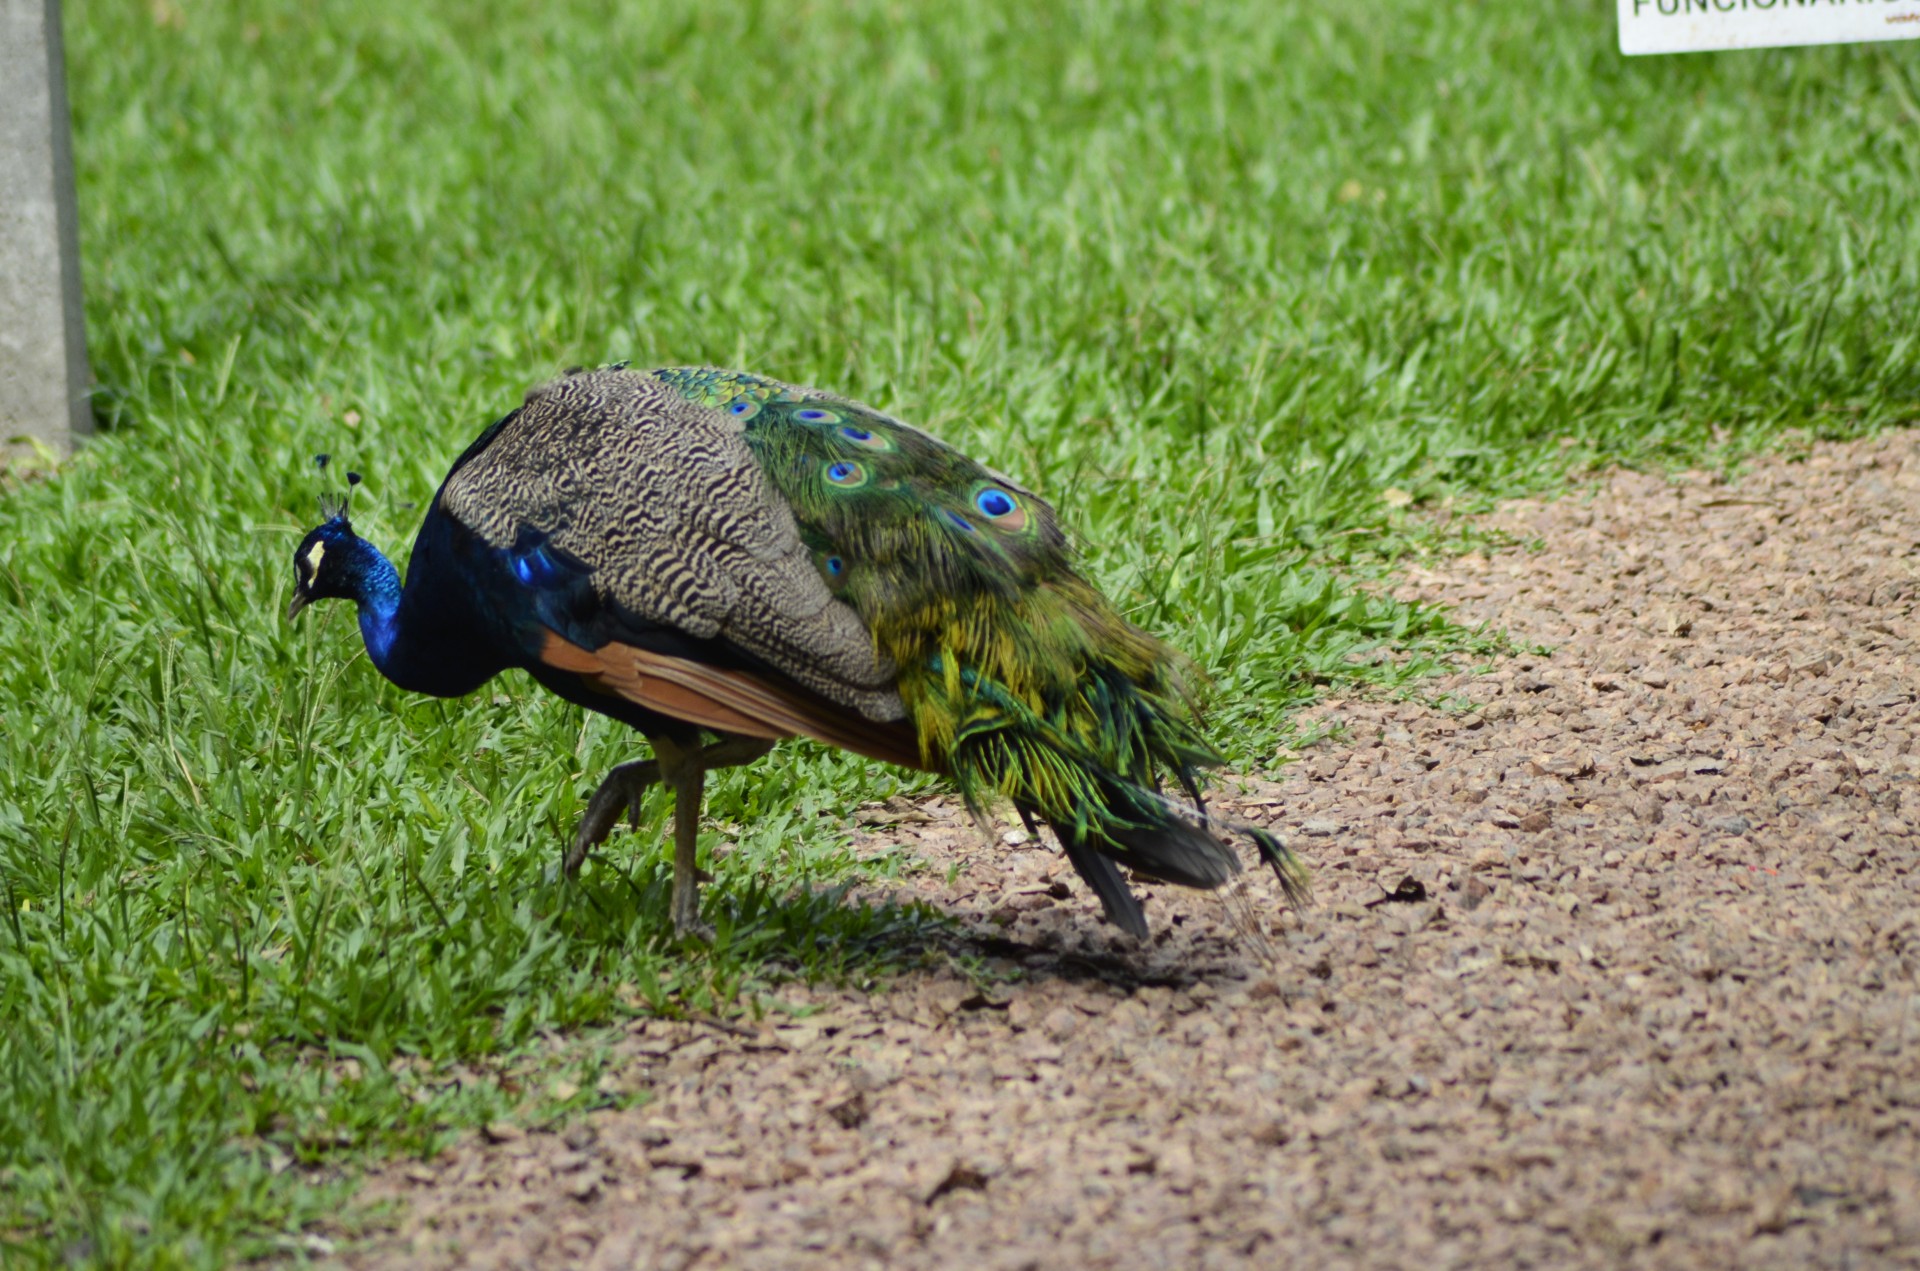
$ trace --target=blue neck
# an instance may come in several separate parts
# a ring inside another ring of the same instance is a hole
[[[447,698],[472,691],[507,665],[490,641],[460,577],[449,575],[444,562],[423,561],[417,545],[409,583],[404,589],[395,566],[367,541],[355,538],[346,550],[352,552],[352,598],[358,606],[359,625],[371,662],[385,677],[401,688]]]
[[[371,660],[382,673],[396,682],[400,682],[394,656],[400,629],[399,614],[403,592],[400,577],[394,565],[381,553],[363,540],[358,540],[360,561],[357,593],[354,598],[358,606],[359,625]]]

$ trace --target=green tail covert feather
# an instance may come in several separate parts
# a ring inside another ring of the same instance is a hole
[[[1190,686],[1194,671],[1174,649],[1129,622],[1077,572],[1054,510],[1036,495],[918,430],[851,401],[734,372],[699,368],[654,372],[693,401],[739,418],[747,444],[790,509],[829,589],[855,610],[897,672],[897,687],[928,767],[949,775],[975,815],[1002,799],[1052,828],[1117,925],[1144,938],[1145,916],[1113,864],[1152,878],[1199,888],[1221,887],[1243,868],[1220,832],[1248,838],[1295,904],[1306,897],[1306,873],[1279,840],[1262,830],[1211,819],[1200,800],[1200,772],[1222,761],[1200,732]],[[1165,796],[1168,780],[1186,797],[1184,803]]]

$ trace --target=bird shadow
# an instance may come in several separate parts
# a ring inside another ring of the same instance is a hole
[[[561,925],[570,939],[621,956],[704,962],[725,981],[741,984],[785,978],[838,983],[875,981],[931,970],[958,971],[983,987],[1025,980],[1097,981],[1124,992],[1150,987],[1181,989],[1200,983],[1222,984],[1255,978],[1271,965],[1275,956],[1260,936],[1249,940],[1183,931],[1178,918],[1144,943],[1087,915],[1060,915],[1057,921],[1013,935],[990,915],[949,910],[927,900],[874,895],[874,880],[856,875],[814,884],[738,871],[702,888],[702,914],[714,929],[710,940],[675,937],[670,918],[670,869],[643,864],[602,868],[590,879],[556,882],[562,894]]]
[[[857,895],[865,881],[854,876],[816,885],[737,871],[702,888],[701,916],[713,928],[709,939],[676,936],[670,916],[671,871],[662,865],[608,866],[604,863],[591,879],[556,880],[559,905],[554,917],[567,937],[583,947],[596,947],[615,957],[701,961],[746,979],[796,977],[812,980],[864,978],[921,965],[952,922],[924,902],[870,901]]]

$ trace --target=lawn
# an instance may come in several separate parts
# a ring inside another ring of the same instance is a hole
[[[1241,768],[1285,762],[1291,709],[1332,683],[1417,692],[1422,667],[1497,653],[1501,641],[1357,588],[1411,555],[1460,547],[1426,512],[1561,486],[1595,463],[1735,462],[1749,449],[1912,422],[1920,406],[1920,69],[1913,44],[1621,60],[1607,1],[1436,6],[1274,0],[536,4],[68,0],[66,17],[98,437],[51,479],[5,482],[0,534],[0,1262],[210,1266],[261,1254],[305,1255],[305,1225],[336,1210],[367,1154],[419,1153],[488,1118],[551,1121],[603,1100],[594,1031],[635,1011],[746,1011],[779,976],[883,979],[927,957],[940,915],[839,905],[834,882],[914,865],[851,859],[847,823],[857,805],[926,783],[803,745],[711,784],[708,846],[734,842],[706,896],[718,941],[698,951],[668,941],[661,802],[578,886],[556,880],[561,844],[597,779],[636,739],[507,677],[459,703],[408,698],[369,668],[344,608],[283,624],[294,543],[316,516],[318,450],[368,475],[354,512],[363,534],[401,552],[451,458],[528,386],[573,364],[718,362],[844,391],[923,424],[1052,496],[1083,543],[1088,570],[1143,624],[1173,637],[1211,672],[1213,729]]]

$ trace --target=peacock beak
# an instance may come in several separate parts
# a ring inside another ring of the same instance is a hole
[[[310,599],[304,592],[296,591],[293,596],[286,611],[286,620],[290,622],[310,603]]]

